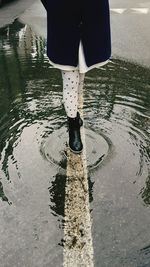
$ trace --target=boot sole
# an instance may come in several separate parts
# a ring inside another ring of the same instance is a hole
[[[72,152],[76,154],[80,154],[83,150],[83,149],[80,151],[75,151],[70,148],[70,145],[69,148],[71,151]]]

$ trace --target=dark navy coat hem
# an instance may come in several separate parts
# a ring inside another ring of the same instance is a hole
[[[47,11],[47,55],[51,61],[57,64],[62,65],[66,65],[76,67],[78,66],[78,57],[80,40],[82,41],[86,65],[89,67],[107,60],[111,57],[111,34],[110,25],[109,0],[78,0],[74,1],[66,0],[41,0],[43,4]]]
[[[64,66],[69,66],[74,68],[75,66],[75,68],[78,67],[78,62],[73,64],[67,61],[66,63],[66,60],[64,64],[64,61],[56,61],[56,59],[51,57],[47,52],[47,55],[50,61],[51,61],[55,64],[61,65]],[[98,60],[97,60],[93,62],[90,63],[92,64],[88,64],[87,61],[86,63],[87,67],[91,67],[95,65],[96,64],[98,64],[106,61],[111,58],[111,54],[107,57],[105,57],[100,60],[102,61]],[[86,58],[85,60],[86,62]]]

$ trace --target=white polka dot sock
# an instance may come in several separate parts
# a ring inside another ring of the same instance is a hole
[[[78,93],[78,110],[79,108],[79,101],[80,95],[84,94],[83,93],[83,89],[84,83],[85,73],[79,73],[79,80]]]
[[[65,109],[66,112],[68,117],[72,117],[72,118],[76,117],[78,105],[78,95],[79,77],[79,72],[78,70],[68,71],[62,70],[61,73],[62,73],[63,83],[63,101]]]

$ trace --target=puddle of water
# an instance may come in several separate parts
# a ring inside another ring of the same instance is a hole
[[[0,178],[1,218],[4,218],[1,226],[13,233],[12,240],[21,234],[26,250],[25,255],[30,259],[32,249],[39,250],[31,264],[36,267],[37,255],[41,255],[41,261],[38,266],[43,266],[42,257],[48,262],[52,260],[53,266],[61,266],[59,258],[61,253],[56,254],[57,246],[61,238],[61,225],[64,215],[65,173],[58,168],[61,167],[66,168],[66,159],[62,160],[58,151],[61,147],[56,145],[53,154],[57,166],[48,164],[40,150],[42,142],[46,141],[51,136],[65,128],[66,116],[62,102],[62,82],[60,72],[49,64],[46,54],[46,44],[44,39],[35,35],[29,27],[17,21],[0,30],[0,165]],[[86,127],[93,130],[93,143],[98,141],[96,135],[104,137],[110,149],[113,144],[113,150],[108,151],[109,157],[91,173],[92,178],[91,183],[95,182],[94,192],[90,185],[90,197],[93,206],[94,228],[93,232],[95,251],[95,265],[98,266],[100,258],[105,264],[101,266],[142,266],[150,261],[146,252],[149,248],[149,234],[148,221],[150,198],[149,148],[150,122],[150,70],[124,61],[113,59],[109,64],[99,69],[94,69],[87,73],[85,78],[83,111]],[[30,225],[38,221],[39,230],[30,229]],[[13,228],[16,224],[21,225],[19,233]],[[26,232],[22,234],[24,224],[28,224],[30,222]],[[2,235],[3,244],[7,244],[7,236]],[[45,229],[46,221],[50,221],[52,226]],[[2,259],[7,253],[7,249],[4,245]],[[48,248],[50,243],[53,243],[51,253]],[[49,204],[51,213],[47,213],[46,209]],[[139,249],[143,253],[140,259],[138,253]],[[41,231],[40,239],[35,233]],[[37,238],[39,238],[41,244],[37,246]],[[31,251],[27,249],[30,240]],[[20,267],[24,259],[19,259]],[[19,215],[18,222],[13,218]],[[40,206],[37,214],[37,202]],[[12,226],[7,222],[12,219]],[[123,226],[118,229],[118,222]],[[89,150],[87,158],[91,159]],[[129,218],[132,218],[132,224],[129,223]],[[14,267],[17,260],[14,256]],[[20,216],[15,208],[19,208]],[[135,241],[131,242],[130,235]],[[31,235],[34,237],[31,243]],[[16,241],[15,246],[19,249]],[[51,257],[53,251],[55,256]],[[136,219],[134,222],[133,214]]]

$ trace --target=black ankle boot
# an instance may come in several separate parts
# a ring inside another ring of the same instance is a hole
[[[80,132],[80,128],[83,124],[83,122],[81,118],[79,116],[79,112],[75,118],[72,118],[67,116],[68,123],[69,135],[69,146],[71,151],[75,153],[79,153],[82,152],[83,148],[83,144],[82,144]]]
[[[77,118],[79,119],[79,123],[81,127],[83,125],[83,121],[80,116],[80,114],[77,110]]]

